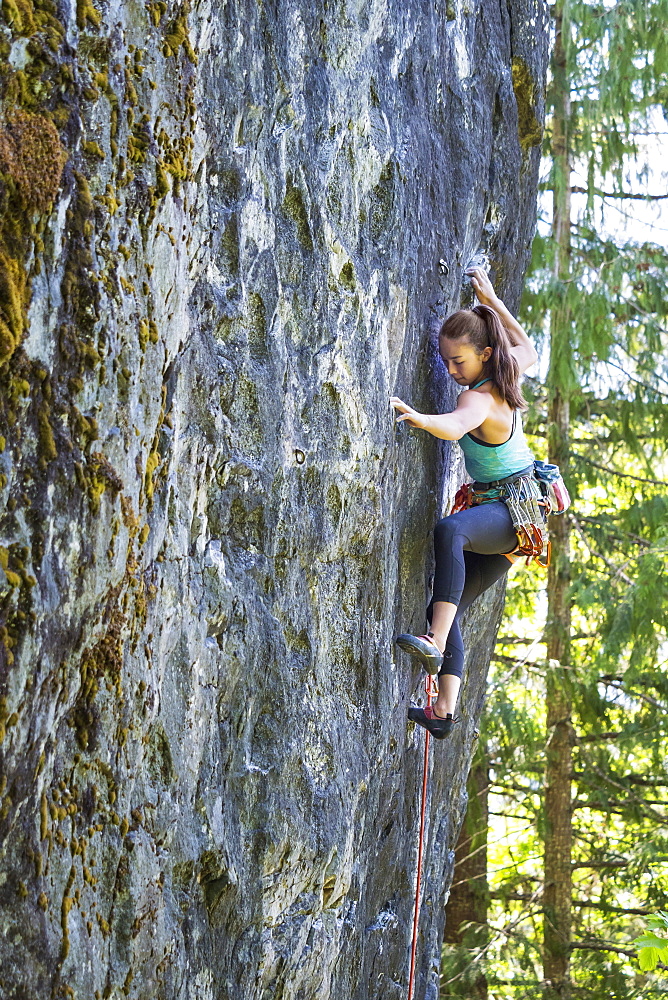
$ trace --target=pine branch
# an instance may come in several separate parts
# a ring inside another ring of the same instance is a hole
[[[623,793],[627,797],[623,802],[619,802],[618,805],[634,806],[643,810],[646,805],[645,801],[630,795],[627,785],[615,780],[609,773],[607,774],[597,767],[589,759],[588,766],[588,771],[597,775],[602,779],[604,783],[617,789]],[[665,818],[660,815],[650,808],[644,813],[645,817],[661,824],[665,823]],[[583,807],[589,808],[593,810],[613,813],[619,811],[609,807],[604,807],[599,805],[586,803]]]
[[[629,861],[619,861],[597,862],[590,861],[588,862],[576,862],[571,865],[572,870],[581,869],[589,869],[596,870],[609,868],[611,869],[628,867]]]
[[[607,774],[597,767],[592,764],[591,759],[589,762],[589,769],[603,779],[604,782],[616,788],[625,794],[627,794],[628,790],[626,786],[613,778],[610,774]]]
[[[602,913],[612,913],[642,915],[649,915],[655,912],[653,909],[643,908],[635,908],[617,907],[606,904],[588,900],[572,900],[572,905],[579,908],[587,908],[594,909]],[[489,893],[491,899],[522,901],[529,901],[534,898],[528,894],[505,892],[502,890],[496,890]]]
[[[616,368],[620,371],[630,380],[654,393],[662,396],[668,399],[668,393],[661,390],[632,375],[621,365],[608,359],[602,362],[609,366]]]
[[[613,815],[624,816],[628,813],[622,808],[617,808],[601,803],[593,803],[583,800],[575,800],[572,804],[572,810],[587,809],[593,812],[601,812],[607,815]],[[650,820],[663,826],[666,822],[666,817],[661,816],[652,809],[643,809],[642,805],[647,803],[633,799],[630,799],[625,802],[620,802],[616,805],[621,806],[626,805],[633,809],[638,809],[645,820]],[[668,803],[659,803],[666,806]]]
[[[516,819],[526,821],[527,817],[526,815],[522,815],[505,812],[499,812],[488,810],[488,815],[493,816]]]
[[[611,731],[609,732],[594,735],[580,736],[576,735],[575,741],[577,745],[596,742],[611,739],[617,739],[626,735],[623,731]]]
[[[593,188],[592,193],[596,196],[604,198],[614,198],[627,200],[655,201],[668,199],[668,194],[656,195],[633,194],[622,192],[605,192],[597,188]],[[588,189],[578,186],[571,186],[571,193],[589,194]]]
[[[653,909],[645,908],[617,907],[605,904],[588,901],[577,900],[573,900],[571,905],[581,908],[590,908],[595,909],[599,912],[604,913],[615,913],[627,915],[650,915],[655,912]]]
[[[605,951],[624,955],[635,958],[637,952],[602,943],[594,942],[583,942],[581,943],[573,943],[569,945],[570,950]]]
[[[487,982],[489,987],[510,986],[516,990],[520,986],[527,986],[532,987],[535,989],[540,987],[544,984],[537,978],[531,979],[524,979],[516,978],[504,980],[488,974],[487,977]]]
[[[542,884],[536,890],[529,905],[516,917],[501,928],[488,924],[489,929],[493,932],[495,932],[485,946],[475,955],[471,959],[470,963],[463,969],[453,977],[443,982],[442,978],[442,985],[447,986],[458,980],[469,971],[472,965],[480,961],[490,949],[500,936],[511,936],[514,930],[521,921],[532,914],[531,904],[537,899],[542,891]]]
[[[574,422],[581,420],[590,420],[597,417],[608,417],[615,422],[619,416],[620,399],[624,398],[617,394],[602,398],[598,398],[590,394],[582,394],[573,401],[572,408],[572,417]],[[603,436],[598,439],[604,442],[609,440]],[[649,439],[654,439],[656,435],[648,435]],[[643,439],[637,435],[638,441]]]
[[[465,879],[452,883],[451,888],[452,889],[460,885],[465,884],[481,879],[486,879],[490,876],[496,875],[508,870],[517,868],[529,861],[537,861],[541,860],[542,855],[537,854],[528,856],[516,862],[493,870],[488,872],[483,872]],[[536,877],[523,874],[522,878],[526,880],[536,881]],[[534,829],[533,825],[527,829]]]
[[[638,544],[647,548],[651,548],[651,543],[645,539],[632,533],[622,531],[618,528],[614,531],[610,529],[607,525],[601,523],[596,517],[588,516],[580,514],[579,519],[581,523],[591,524],[612,537],[616,537],[622,539],[628,539]]]
[[[637,216],[625,211],[619,206],[614,206],[615,210],[623,217],[626,219],[632,220],[633,222],[637,222]],[[655,224],[651,222],[646,221],[645,225],[649,228],[665,231],[664,227],[660,225]]]
[[[633,697],[645,702],[653,707],[658,709],[665,714],[668,713],[668,709],[658,701],[643,693],[636,690],[629,686],[626,686],[626,691]],[[620,679],[619,683],[607,680],[608,685],[621,691],[625,686],[624,681]]]
[[[521,667],[524,667],[529,670],[533,668],[536,669],[540,668],[544,671],[546,664],[545,658],[529,661],[524,657],[512,657],[505,654],[494,652],[492,656],[493,661],[503,664],[515,665],[513,669],[509,672],[511,674]],[[492,689],[495,690],[505,685],[500,682]],[[502,680],[507,682],[508,675]]]
[[[614,343],[616,347],[624,352],[633,362],[641,367],[643,366],[643,362],[630,352],[626,346],[621,341],[615,340]],[[653,318],[655,314],[647,311],[641,307],[637,300],[633,300],[633,306],[640,314],[646,317]],[[668,385],[668,379],[657,372],[654,372],[655,376]],[[664,333],[668,332],[661,327],[659,332]]]
[[[481,845],[462,858],[458,858],[455,867],[456,868],[468,861],[481,851],[487,849],[488,847],[506,840],[511,836],[515,836],[533,829],[533,823],[521,830],[504,834],[496,839],[490,840],[485,839]],[[461,883],[453,883],[452,889],[456,885],[462,884]],[[485,878],[487,873],[483,873]]]
[[[668,788],[668,781],[658,780],[654,778],[649,778],[631,773],[623,776],[624,780],[629,783],[639,785],[643,787],[658,788]],[[574,772],[574,780],[581,780],[584,776],[584,772]],[[607,675],[602,675],[599,680],[607,683],[611,678]]]
[[[497,644],[506,644],[519,645],[534,644],[536,639],[523,637],[506,635],[504,636],[498,636],[496,640]],[[584,640],[598,637],[598,633],[593,634],[589,633],[580,632],[570,634],[571,641],[576,640]],[[541,643],[544,641],[541,638]]]
[[[581,736],[576,735],[576,745],[580,745],[597,742],[602,740],[611,739],[617,740],[621,743],[633,739],[637,740],[647,736],[655,735],[656,725],[652,725],[648,727],[634,728],[617,732],[611,732]]]
[[[659,800],[645,799],[642,800],[645,804],[650,805],[668,806],[668,800],[664,799]]]
[[[512,783],[492,782],[490,785],[490,789],[493,794],[496,789],[508,790],[520,792],[524,795],[535,794],[539,795],[542,791],[540,788],[536,789],[530,788],[530,787]]]
[[[611,573],[613,581],[618,577],[622,579],[629,587],[633,587],[633,581],[622,571],[631,562],[628,560],[620,567],[615,566],[615,564],[600,553],[593,549],[586,536],[580,524],[578,519],[574,514],[569,513],[570,520],[583,543],[593,556],[597,558],[607,566]]]
[[[606,436],[601,434],[597,435],[591,435],[585,438],[573,437],[573,443],[579,445],[584,445],[605,447],[609,445],[618,445],[625,442],[614,429]],[[653,433],[646,434],[635,434],[633,439],[637,442],[649,441],[656,444],[657,435]],[[586,415],[588,420],[592,416],[606,415],[606,410],[602,409],[599,414],[593,411]],[[532,436],[537,436],[532,432]]]
[[[529,647],[522,659],[518,658],[505,657],[501,653],[494,659],[498,659],[502,662],[512,664],[511,669],[498,681],[489,688],[487,695],[488,700],[500,687],[505,687],[516,671],[521,667],[526,665],[529,657],[536,645],[540,644],[540,639],[536,639]]]
[[[493,789],[492,794],[497,795],[516,806],[524,808],[526,810],[523,819],[526,820],[535,818],[535,810],[527,810],[525,804],[528,793],[513,792],[512,790],[502,791]]]
[[[659,486],[668,486],[668,481],[658,480],[642,477],[627,473],[623,473],[609,467],[597,463],[583,455],[577,453],[576,457],[580,460],[591,466],[618,478],[624,478]]]
[[[528,762],[523,765],[523,772],[527,774],[534,774],[544,777],[544,764],[541,760],[541,762],[532,763]],[[494,758],[490,758],[489,764],[491,768],[496,768],[504,764],[504,760],[501,756]]]

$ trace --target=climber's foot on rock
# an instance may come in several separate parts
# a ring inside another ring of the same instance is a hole
[[[417,636],[410,634],[400,634],[395,641],[400,648],[410,654],[418,657],[428,673],[434,675],[438,673],[443,661],[443,654],[436,644],[432,635],[425,635]]]
[[[432,707],[419,708],[411,706],[408,711],[408,719],[428,730],[435,739],[442,739],[448,736],[452,730],[458,719],[453,718],[453,715],[449,713],[443,718],[437,715]]]

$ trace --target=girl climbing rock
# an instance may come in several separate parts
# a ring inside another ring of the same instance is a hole
[[[483,592],[506,573],[518,551],[537,558],[544,550],[544,521],[548,506],[534,473],[534,457],[525,440],[520,413],[526,406],[517,380],[537,359],[537,354],[523,329],[496,295],[487,274],[480,267],[467,270],[480,305],[453,313],[444,323],[439,334],[439,351],[453,380],[468,390],[460,394],[453,412],[435,415],[421,414],[395,396],[390,403],[399,413],[396,419],[446,440],[458,440],[463,451],[467,472],[476,482],[461,488],[453,513],[438,522],[434,531],[435,569],[432,599],[426,614],[431,628],[425,635],[402,634],[395,640],[400,648],[419,658],[429,673],[438,675],[438,696],[432,708],[409,708],[409,718],[440,739],[448,735],[452,729],[464,662],[464,650],[459,623],[464,610]]]

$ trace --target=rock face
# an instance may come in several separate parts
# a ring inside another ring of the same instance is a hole
[[[405,724],[408,700],[422,689],[418,671],[392,648],[397,630],[423,629],[433,524],[462,473],[453,449],[416,431],[394,430],[387,399],[394,392],[426,411],[452,405],[454,396],[433,349],[433,328],[459,301],[463,267],[479,244],[488,247],[501,293],[516,307],[533,227],[547,41],[543,0],[448,0],[410,5],[396,0],[278,3],[7,0],[0,16],[0,70],[3,114],[0,131],[0,485],[0,994],[4,998],[249,1000],[407,997],[424,735]],[[434,746],[415,997],[435,998],[446,893],[501,594],[472,609],[470,654],[459,727],[450,741]]]

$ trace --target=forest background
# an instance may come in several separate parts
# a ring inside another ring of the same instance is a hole
[[[552,519],[553,560],[549,571],[532,568],[513,571],[493,669],[484,726],[469,784],[470,806],[457,850],[458,863],[448,908],[441,995],[500,1000],[507,998],[668,998],[668,969],[641,972],[635,940],[668,908],[668,643],[667,515],[668,341],[665,157],[668,128],[668,2],[628,0],[601,4],[561,0],[555,4],[542,207],[521,319],[543,353],[542,371],[524,384],[531,405],[525,422],[537,454],[561,465],[575,503],[566,517]]]

